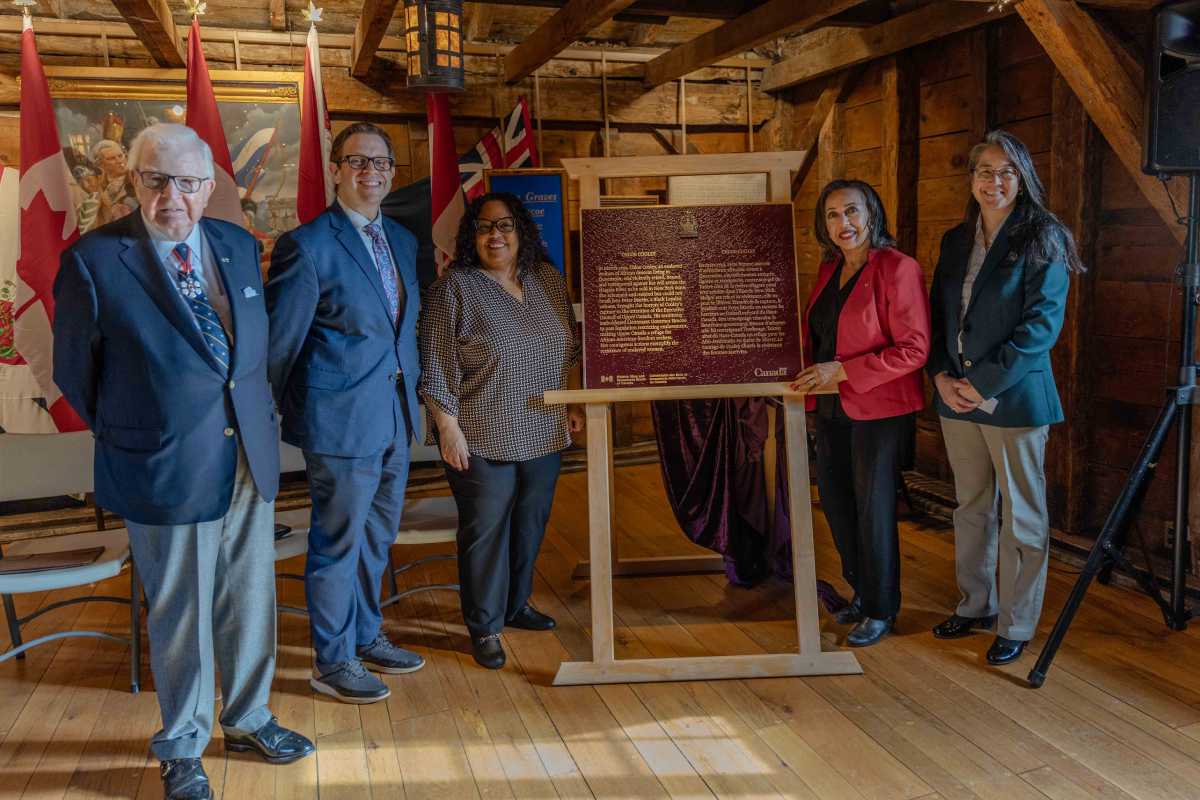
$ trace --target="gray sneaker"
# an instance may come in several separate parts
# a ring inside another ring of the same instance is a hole
[[[401,674],[414,672],[422,668],[425,662],[421,655],[396,646],[381,632],[371,644],[357,648],[357,655],[367,669],[377,672],[389,674]]]
[[[315,664],[310,682],[313,689],[347,703],[358,704],[370,704],[387,698],[390,694],[390,689],[380,680],[366,670],[360,661],[353,660],[329,665]]]

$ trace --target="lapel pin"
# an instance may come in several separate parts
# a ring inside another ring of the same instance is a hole
[[[258,296],[258,293],[253,287],[247,286],[243,290],[243,296],[247,299],[251,299]]]
[[[230,258],[226,257],[221,257],[221,262],[224,263],[230,263]]]

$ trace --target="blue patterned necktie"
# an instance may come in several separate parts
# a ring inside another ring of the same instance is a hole
[[[397,321],[401,302],[397,274],[388,245],[378,224],[370,223],[362,228],[371,240],[375,265],[382,281],[393,321]]]
[[[181,292],[194,315],[199,328],[213,355],[228,373],[230,358],[230,347],[226,332],[217,313],[209,302],[201,282],[193,272],[190,260],[191,251],[186,243],[180,243],[174,248],[173,253],[178,263],[176,277]]]

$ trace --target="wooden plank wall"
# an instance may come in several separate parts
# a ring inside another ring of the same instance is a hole
[[[1047,455],[1052,525],[1067,532],[1094,536],[1113,502],[1175,374],[1178,360],[1179,294],[1172,280],[1181,252],[1106,143],[1093,129],[1087,139],[1095,144],[1085,190],[1095,194],[1097,208],[1091,230],[1077,230],[1090,272],[1078,282],[1082,369],[1072,378],[1065,352],[1055,353],[1055,369],[1067,407],[1068,422],[1054,428]],[[1004,127],[1028,144],[1047,190],[1052,186],[1051,155],[1056,72],[1050,59],[1020,20],[1014,17],[914,49],[911,53],[920,81],[916,256],[931,280],[942,234],[961,220],[969,194],[966,158],[970,148],[989,127]],[[835,157],[818,160],[842,171],[831,176],[814,167],[795,199],[802,293],[806,295],[816,275],[818,252],[812,233],[813,209],[822,183],[832,177],[855,177],[880,186],[880,64],[869,67],[842,107]],[[1174,458],[1173,441],[1163,454],[1164,474],[1152,483],[1138,523],[1153,546],[1160,546],[1174,499],[1169,470]],[[947,480],[951,477],[935,413],[928,409],[919,420],[916,468],[924,473]],[[1068,482],[1058,464],[1072,424],[1083,437],[1082,456],[1071,462],[1075,484],[1074,513],[1066,496]],[[787,98],[794,104],[794,129],[805,126],[820,86],[798,88]]]

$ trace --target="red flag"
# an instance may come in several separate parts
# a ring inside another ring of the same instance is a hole
[[[186,123],[211,147],[214,163],[215,188],[207,207],[205,215],[245,226],[238,189],[233,177],[233,167],[209,73],[201,45],[198,18],[193,17],[188,43],[186,98]]]
[[[53,380],[53,342],[52,325],[54,314],[53,286],[62,252],[80,237],[70,188],[71,178],[60,145],[53,107],[29,17],[25,17],[22,34],[20,120],[20,256],[17,263],[18,285],[14,316],[14,341],[17,351],[30,366],[58,430],[62,432],[85,430],[86,425],[66,402]]]
[[[320,214],[333,202],[335,194],[330,172],[331,129],[322,80],[317,29],[312,24],[307,39],[303,86],[301,97],[300,148],[298,171],[297,212],[300,223],[306,223]]]
[[[428,93],[427,98],[427,111],[429,132],[431,170],[431,206],[435,252],[439,273],[447,266],[454,257],[456,236],[460,221],[464,213],[464,204],[447,95],[440,93]]]

